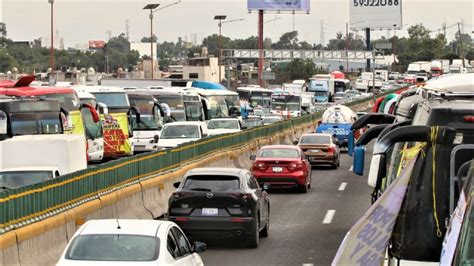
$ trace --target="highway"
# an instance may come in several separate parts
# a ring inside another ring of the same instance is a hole
[[[236,242],[223,242],[208,243],[208,250],[202,254],[203,262],[208,265],[329,265],[332,261],[338,248],[346,233],[357,220],[362,216],[369,206],[371,189],[367,184],[367,175],[370,162],[370,155],[366,159],[365,177],[357,176],[349,171],[353,159],[343,152],[341,159],[341,166],[336,170],[321,166],[313,168],[312,187],[307,194],[303,194],[280,191],[274,192],[270,191],[271,209],[271,217],[270,236],[266,238],[261,238],[260,245],[257,249],[248,249],[244,247],[238,247]],[[367,156],[372,153],[372,147],[368,147]]]

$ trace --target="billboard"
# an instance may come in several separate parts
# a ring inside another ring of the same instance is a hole
[[[89,41],[89,49],[101,49],[105,47],[105,41],[97,40],[95,41]]]
[[[248,0],[247,4],[248,10],[256,10],[277,11],[301,11],[310,12],[310,0]]]
[[[398,30],[400,29],[402,24],[402,0],[350,0],[350,28],[356,30],[367,28],[382,29],[393,29],[395,24]]]

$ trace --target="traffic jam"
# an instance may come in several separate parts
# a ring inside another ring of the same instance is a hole
[[[474,265],[474,60],[466,60],[463,48],[460,22],[448,56],[420,56],[412,52],[413,60],[395,56],[395,47],[370,43],[371,29],[401,30],[401,1],[354,1],[350,3],[351,22],[346,23],[346,36],[341,32],[325,47],[299,42],[295,24],[295,13],[309,14],[309,1],[248,0],[248,11],[259,15],[258,49],[251,49],[240,39],[225,49],[220,46],[234,40],[221,39],[221,24],[244,20],[215,16],[220,32],[204,39],[202,48],[180,39],[179,49],[187,46],[186,56],[180,51],[175,65],[155,69],[155,61],[165,64],[164,53],[153,55],[156,36],[144,37],[140,43],[151,47],[151,55],[143,54],[126,70],[121,68],[109,74],[109,56],[100,59],[103,72],[90,67],[75,73],[84,79],[71,80],[70,71],[53,65],[44,73],[16,69],[3,73],[9,55],[0,51],[0,110],[0,264],[5,265],[324,265]],[[275,13],[286,12],[293,15],[293,30],[284,34],[274,43],[263,38],[263,25],[279,18],[263,21],[265,12]],[[153,25],[153,12],[177,5],[180,1],[170,4],[147,4],[145,8]],[[419,39],[415,38],[417,23],[404,38],[417,39],[420,43],[405,43],[413,50],[434,31],[429,31]],[[366,30],[367,50],[362,39],[357,36],[357,30]],[[360,48],[350,48],[350,38],[358,39]],[[127,33],[117,37],[129,40],[127,19]],[[0,36],[0,41],[6,40],[6,29]],[[96,47],[88,55],[101,54]],[[325,29],[321,20],[321,40]],[[104,51],[114,46],[104,43]],[[308,69],[303,65],[311,61],[312,67]],[[393,48],[393,55],[383,55]],[[52,17],[54,0],[50,0]],[[51,39],[51,56],[55,49]]]

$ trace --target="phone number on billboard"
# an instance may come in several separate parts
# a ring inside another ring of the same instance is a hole
[[[400,0],[353,0],[353,5],[356,7],[361,6],[359,7],[366,6],[397,6],[400,4]]]

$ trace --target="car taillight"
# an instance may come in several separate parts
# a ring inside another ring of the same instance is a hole
[[[464,116],[464,120],[465,122],[469,122],[474,123],[474,116],[470,115],[466,115],[468,116]]]
[[[303,164],[300,162],[293,162],[289,164],[288,168],[290,171],[301,170],[303,168]]]
[[[178,192],[174,192],[173,195],[174,198],[179,198],[188,196],[192,195],[192,193]]]
[[[328,149],[328,153],[335,153],[335,147],[329,147]]]
[[[253,196],[251,194],[243,193],[231,193],[230,195],[234,197],[239,198],[245,200],[249,199]]]
[[[254,169],[259,170],[265,170],[266,168],[266,164],[263,162],[255,162],[253,166]]]

